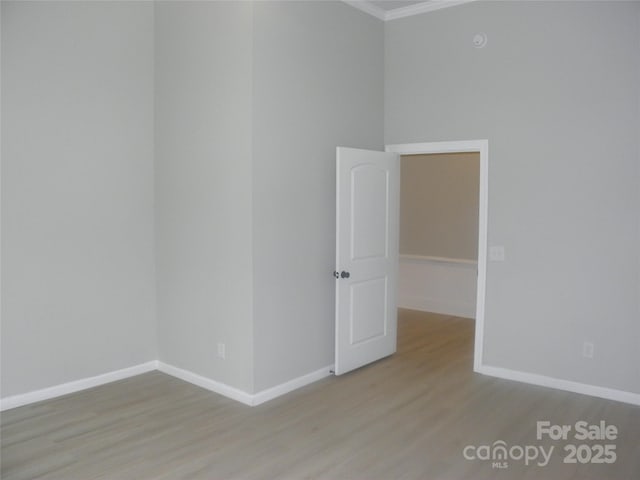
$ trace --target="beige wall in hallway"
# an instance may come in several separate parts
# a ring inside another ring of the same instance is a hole
[[[455,258],[477,260],[479,179],[479,154],[474,152],[466,153],[433,154],[425,155],[409,155],[401,157],[401,203],[400,254]]]

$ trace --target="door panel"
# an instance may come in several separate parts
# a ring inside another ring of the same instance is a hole
[[[388,201],[388,171],[367,165],[360,165],[351,170],[351,215],[352,219],[351,260],[353,261],[375,257],[386,257],[388,241],[386,232],[388,215],[387,209]]]
[[[337,151],[337,188],[336,289],[336,346],[335,373],[339,375],[394,353],[396,349],[397,312],[396,299],[398,260],[399,184],[399,157],[395,154],[339,147]]]
[[[377,338],[386,334],[388,324],[388,320],[386,308],[387,298],[387,278],[378,278],[356,283],[352,283],[350,287],[350,297],[351,309],[349,317],[350,323],[350,344],[353,345]]]

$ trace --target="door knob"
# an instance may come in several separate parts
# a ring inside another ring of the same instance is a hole
[[[340,275],[342,279],[343,278],[348,278],[350,277],[350,273],[347,271],[342,271]]]

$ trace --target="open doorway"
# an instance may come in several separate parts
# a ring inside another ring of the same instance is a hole
[[[475,319],[476,301],[479,186],[479,152],[407,155],[401,156],[399,260],[398,287],[398,307],[407,309],[466,318]]]
[[[333,275],[336,281],[335,313],[335,365],[333,371],[336,375],[341,375],[390,355],[397,351],[397,278],[399,258],[400,155],[464,152],[478,152],[480,159],[478,212],[477,271],[474,347],[473,356],[474,370],[478,371],[482,366],[487,235],[487,205],[488,141],[480,140],[461,142],[443,142],[386,146],[386,152],[340,147],[336,151],[336,261]]]
[[[419,229],[409,234],[413,238],[407,238],[407,232],[401,236],[400,257],[399,306],[403,307],[475,318],[474,361],[474,370],[478,371],[482,364],[486,270],[488,186],[488,141],[483,140],[446,142],[388,145],[385,151],[400,154],[416,173],[427,168],[426,162],[435,158],[430,155],[445,155],[438,160],[451,159],[453,164],[445,165],[432,162],[433,171],[442,173],[464,167],[464,162],[477,162],[476,188],[471,192],[477,196],[474,206],[477,217],[475,222],[469,222],[461,228],[475,230],[476,238],[471,242],[459,238],[453,243],[444,235],[434,241],[424,242],[427,234]],[[428,243],[426,250],[422,250],[416,245],[421,242]],[[453,297],[451,291],[459,286],[459,297]],[[414,178],[403,184],[405,188],[418,179]],[[450,234],[456,236],[456,228],[451,228]],[[470,175],[474,167],[467,165],[470,171],[465,174]],[[451,192],[441,192],[444,199]],[[430,294],[423,289],[433,289]]]

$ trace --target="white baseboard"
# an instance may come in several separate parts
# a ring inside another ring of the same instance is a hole
[[[323,368],[254,394],[250,394],[236,388],[160,361],[155,360],[146,363],[107,373],[39,390],[0,399],[0,411],[18,407],[84,390],[148,372],[156,370],[250,406],[256,406],[331,375],[333,365]]]
[[[400,255],[398,278],[398,307],[403,308],[468,318],[476,318],[477,276],[477,262],[463,259],[418,256],[414,255]]]
[[[192,372],[169,365],[162,362],[158,362],[158,370],[162,372],[237,401],[249,406],[256,406],[331,375],[333,369],[333,365],[325,367],[316,371],[309,373],[273,387],[254,394],[248,393],[220,382],[215,381]]]
[[[635,405],[640,405],[640,394],[592,385],[535,374],[497,367],[482,365],[476,372],[486,375],[504,379],[566,391],[612,400]]]
[[[250,406],[256,406],[331,375],[333,365],[314,371],[255,394],[250,394],[227,385],[159,361],[150,361],[145,363],[119,370],[51,387],[0,399],[0,411],[22,406],[84,390],[145,373],[150,371],[157,370]],[[476,371],[482,374],[499,378],[587,395],[640,406],[640,394],[566,380],[493,366],[482,365]]]
[[[150,361],[145,363],[95,376],[82,379],[26,393],[2,398],[0,401],[0,411],[6,410],[49,399],[65,395],[131,377],[157,369],[158,361]]]
[[[257,393],[253,395],[253,401],[252,405],[256,406],[297,389],[322,379],[331,375],[335,366],[331,365],[315,371]]]
[[[250,406],[253,406],[253,395],[225,384],[208,378],[192,372],[162,362],[158,362],[158,369],[159,371],[216,393]]]
[[[473,319],[476,313],[476,307],[475,303],[469,302],[449,302],[437,299],[422,296],[412,296],[400,294],[398,298],[398,307],[401,308],[420,311]]]

